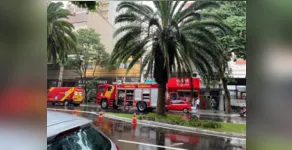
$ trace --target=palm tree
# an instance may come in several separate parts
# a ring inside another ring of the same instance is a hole
[[[204,13],[200,10],[210,7],[218,7],[216,3],[208,1],[194,1],[188,8],[183,9],[187,1],[153,1],[155,9],[145,5],[132,2],[122,2],[118,5],[117,10],[120,14],[115,19],[115,23],[120,23],[123,25],[113,34],[120,37],[116,43],[112,53],[110,63],[124,63],[133,58],[127,69],[127,73],[142,56],[146,56],[141,65],[141,72],[146,66],[146,77],[152,72],[158,85],[158,90],[157,113],[161,115],[165,114],[166,85],[171,74],[175,73],[178,78],[191,77],[194,66],[204,81],[208,81],[213,75],[215,69],[212,59],[220,58],[220,54],[217,50],[217,39],[213,32],[214,28],[224,32],[228,31],[228,27],[220,21],[216,15],[208,13]]]
[[[58,60],[60,64],[60,70],[58,82],[58,86],[62,86],[62,80],[65,60],[67,60],[67,55],[69,51],[71,51],[76,48],[76,38],[74,34],[73,33],[74,26],[70,23],[64,20],[68,18],[71,14],[68,10],[62,8],[64,3],[60,2],[56,3],[50,2],[47,8],[47,51],[48,61],[53,61],[54,65]]]
[[[47,43],[48,41],[47,48],[48,60],[54,62],[55,64],[58,60],[63,63],[67,58],[68,51],[75,49],[76,45],[76,38],[73,32],[74,27],[70,22],[63,20],[68,18],[71,14],[68,10],[62,8],[64,3],[60,2],[56,3],[50,2],[47,8]]]

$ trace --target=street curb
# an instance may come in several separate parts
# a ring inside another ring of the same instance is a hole
[[[198,133],[211,135],[212,136],[216,135],[217,136],[232,138],[236,138],[245,139],[246,137],[246,135],[244,134],[234,133],[222,132],[207,130],[202,129],[198,128],[188,127],[176,125],[174,125],[163,123],[153,121],[143,120],[137,120],[138,123],[152,126],[157,126],[163,128],[170,128],[170,129],[182,131],[183,130],[185,131]],[[133,119],[123,118],[125,117],[120,117],[104,113],[104,117],[111,118],[109,119],[119,120],[127,122],[131,122],[132,120]]]
[[[213,116],[218,117],[240,117],[240,115],[238,114],[219,114],[221,113],[216,114],[212,113],[198,112],[197,110],[193,109],[189,112],[189,113],[197,115]],[[82,104],[79,106],[86,107],[100,107],[94,104]],[[170,112],[179,113],[183,113],[180,111],[168,111]]]
[[[188,127],[176,125],[174,125],[163,123],[153,121],[143,120],[137,120],[137,123],[143,125],[151,126],[156,127],[166,128],[179,131],[183,131],[196,133],[203,134],[211,136],[215,136],[229,138],[237,138],[243,140],[247,139],[245,134],[231,133],[214,131],[201,129],[199,128]],[[105,111],[103,115],[103,116],[111,119],[118,120],[126,122],[132,122],[132,119],[126,118],[108,114]],[[47,108],[47,110],[52,110],[67,111],[72,112],[75,110],[67,110],[61,109]],[[88,113],[98,115],[100,114],[97,112],[82,111],[78,111],[76,112]]]

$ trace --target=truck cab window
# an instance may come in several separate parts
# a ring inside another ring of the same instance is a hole
[[[105,87],[103,86],[101,87],[99,87],[99,92],[104,92],[105,91]]]
[[[107,91],[111,91],[112,90],[112,86],[109,86]]]

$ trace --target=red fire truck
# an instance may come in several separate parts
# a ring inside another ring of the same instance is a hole
[[[55,103],[60,103],[66,106],[71,103],[72,104],[76,105],[74,106],[78,106],[82,103],[84,96],[84,91],[82,88],[78,87],[51,87],[48,91],[47,99],[47,103],[51,103],[53,105],[57,104]]]
[[[97,99],[96,104],[101,106],[101,108],[106,109],[109,107],[116,109],[121,106],[131,106],[136,107],[139,111],[143,112],[147,110],[152,111],[157,106],[158,86],[157,84],[143,84],[139,83],[135,84],[102,84],[98,86],[97,92]],[[167,84],[167,93],[166,91],[167,100],[178,100],[180,99],[187,100],[191,97],[191,93],[190,78],[181,79],[175,78],[171,78]],[[193,78],[193,89],[196,95],[199,96],[200,82],[200,78]]]

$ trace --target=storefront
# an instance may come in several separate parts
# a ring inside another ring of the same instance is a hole
[[[200,91],[201,95],[200,96],[200,102],[201,102],[200,104],[202,109],[211,109],[211,105],[210,104],[212,98],[213,100],[213,97],[216,102],[217,106],[217,110],[220,110],[219,106],[224,104],[222,103],[224,102],[220,102],[220,98],[222,97],[221,93],[222,89],[216,88],[207,89],[205,88],[201,88]]]
[[[181,79],[175,78],[170,78],[167,84],[167,88],[171,99],[176,99],[191,100],[191,92],[192,92],[190,79],[188,78]],[[200,93],[199,91],[200,89],[200,79],[198,78],[192,78],[193,86],[193,93],[194,97],[199,97]],[[177,93],[177,97],[175,97],[175,93]]]

